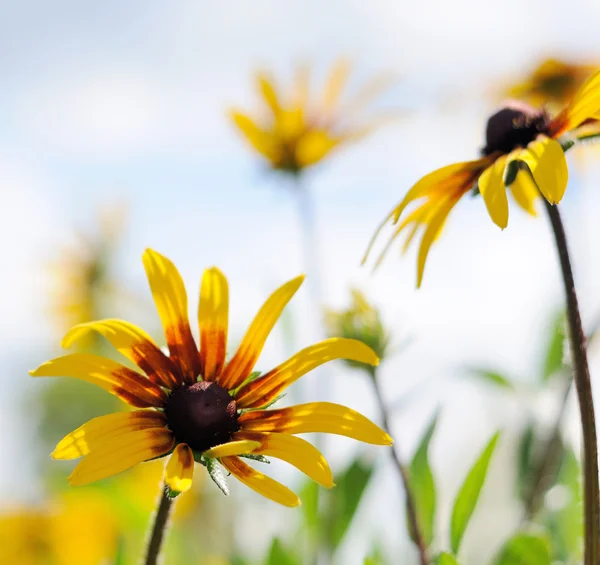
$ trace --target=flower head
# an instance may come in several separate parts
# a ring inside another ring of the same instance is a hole
[[[559,203],[565,193],[568,177],[567,164],[560,138],[569,132],[571,142],[585,137],[584,128],[589,121],[600,117],[600,70],[585,82],[565,108],[552,119],[545,110],[538,110],[521,102],[511,101],[489,118],[486,130],[486,142],[480,159],[453,164],[434,171],[417,182],[384,220],[375,233],[363,262],[367,257],[371,247],[381,230],[390,220],[394,228],[391,238],[380,255],[376,265],[381,261],[392,243],[403,231],[408,230],[403,249],[407,249],[419,230],[423,230],[418,256],[417,287],[421,284],[426,260],[431,246],[439,234],[450,212],[462,197],[474,188],[478,188],[492,221],[502,229],[507,226],[509,210],[507,196],[508,188],[519,206],[535,216],[535,201],[541,193],[551,205]],[[417,207],[403,217],[406,208],[413,202],[418,202]]]
[[[361,342],[340,338],[329,339],[306,348],[265,374],[254,373],[254,367],[270,332],[285,307],[304,280],[301,275],[274,291],[259,311],[234,355],[226,362],[228,323],[228,282],[216,267],[206,270],[202,279],[198,312],[200,346],[198,350],[189,325],[187,296],[182,279],[173,263],[157,252],[146,250],[143,261],[155,303],[165,331],[168,355],[142,330],[127,322],[111,319],[77,325],[67,333],[62,344],[67,348],[92,331],[100,333],[126,358],[136,364],[140,371],[133,370],[117,362],[92,354],[74,353],[48,361],[31,372],[31,376],[68,376],[94,383],[125,401],[136,410],[94,418],[61,440],[52,455],[56,459],[74,459],[84,456],[69,478],[71,485],[83,485],[117,474],[141,462],[170,455],[166,468],[165,481],[173,495],[188,490],[191,485],[195,461],[204,464],[215,479],[216,460],[243,483],[266,497],[288,506],[299,505],[299,498],[286,487],[251,467],[241,457],[274,456],[291,464],[325,487],[333,486],[331,471],[323,456],[309,443],[294,435],[307,432],[324,432],[348,436],[371,444],[390,445],[393,441],[382,429],[352,409],[332,403],[318,402],[277,409],[267,409],[293,382],[321,364],[336,359],[351,359],[362,363],[377,364],[378,360],[374,352]]]
[[[297,174],[306,168],[321,161],[333,151],[348,142],[357,140],[373,130],[382,120],[359,121],[353,123],[352,119],[389,85],[387,80],[377,79],[363,87],[352,100],[345,104],[340,104],[340,98],[350,74],[350,68],[346,61],[341,61],[332,69],[321,98],[310,98],[308,70],[304,67],[298,69],[291,95],[285,98],[279,93],[272,79],[263,73],[258,73],[256,79],[264,108],[255,119],[237,109],[231,112],[232,119],[253,149],[266,159],[272,169]]]

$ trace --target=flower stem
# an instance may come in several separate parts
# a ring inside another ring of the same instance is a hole
[[[571,344],[575,386],[578,397],[583,435],[584,513],[584,565],[597,565],[599,557],[598,550],[600,531],[600,502],[598,468],[598,455],[593,400],[586,349],[586,341],[581,321],[565,233],[558,208],[544,201],[552,227],[560,261],[566,296],[568,325]]]
[[[167,528],[170,511],[174,503],[174,499],[170,498],[167,494],[165,486],[163,487],[154,520],[148,545],[146,554],[145,565],[157,565],[162,544]]]
[[[407,517],[412,535],[419,554],[419,559],[420,565],[429,565],[429,561],[427,553],[427,549],[418,520],[415,501],[410,486],[408,471],[406,467],[401,461],[393,445],[390,451],[404,488],[406,500]],[[390,436],[390,420],[388,410],[385,404],[378,380],[376,368],[372,367],[369,370],[384,429]]]

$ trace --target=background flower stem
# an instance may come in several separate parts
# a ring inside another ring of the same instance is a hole
[[[585,335],[583,331],[565,233],[558,208],[548,203],[544,200],[553,231],[560,262],[567,302],[567,315],[571,345],[575,385],[578,397],[583,435],[584,510],[584,565],[598,565],[598,549],[600,530],[600,503],[598,471],[598,455],[593,400],[587,356]]]
[[[174,503],[174,499],[170,498],[167,494],[166,487],[163,486],[160,496],[158,507],[155,515],[149,540],[144,565],[157,565],[161,548],[165,535],[167,529],[168,521],[171,509]]]
[[[418,520],[415,501],[410,486],[408,470],[401,461],[394,446],[391,446],[390,451],[397,470],[399,474],[405,492],[407,513],[407,518],[414,536],[414,540],[419,554],[419,561],[421,565],[429,565],[427,550]],[[379,385],[377,371],[376,367],[370,367],[369,371],[382,421],[383,427],[386,432],[391,435],[390,422],[389,414]]]

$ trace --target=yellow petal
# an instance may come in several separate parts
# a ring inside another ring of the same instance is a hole
[[[504,183],[504,174],[507,158],[504,154],[496,160],[491,166],[484,170],[479,178],[478,183],[479,189],[482,196],[491,219],[497,225],[502,229],[507,228],[509,211],[506,190]]]
[[[313,480],[326,488],[330,488],[334,486],[331,470],[324,456],[310,443],[300,438],[288,434],[252,432],[237,432],[233,437],[243,439],[252,439],[260,442],[259,446],[252,453],[278,458],[294,466]]]
[[[539,190],[550,204],[557,204],[563,198],[568,182],[568,169],[565,155],[559,142],[553,139],[541,135],[518,154],[517,159],[526,163]]]
[[[118,363],[106,358],[91,354],[75,353],[50,360],[30,372],[31,377],[46,376],[54,377],[61,376],[77,378],[94,384],[115,395],[131,405],[139,408],[154,407],[160,407],[167,400],[167,395],[160,387],[136,372]]]
[[[242,431],[282,432],[292,434],[318,432],[342,435],[364,442],[377,445],[392,445],[393,441],[387,433],[361,414],[345,406],[327,402],[316,402],[303,404],[281,409],[252,411],[242,414],[238,420]]]
[[[243,386],[235,396],[238,408],[260,407],[269,403],[291,384],[304,375],[315,368],[327,362],[338,359],[345,359],[364,363],[375,366],[379,361],[375,353],[361,341],[344,338],[329,338],[302,350],[268,373]]]
[[[303,282],[304,274],[284,284],[271,295],[261,308],[248,329],[236,353],[226,366],[218,383],[225,388],[232,389],[237,387],[249,376],[263,348],[268,336],[281,314],[284,308]]]
[[[254,491],[265,497],[288,507],[295,507],[300,505],[300,501],[296,494],[282,484],[255,470],[237,457],[236,456],[223,458],[221,462],[226,469],[239,480]]]
[[[180,369],[185,382],[193,384],[200,372],[199,354],[189,324],[187,295],[182,278],[175,266],[168,258],[148,248],[143,255],[143,262],[153,296],[164,330],[167,344],[169,348],[170,356]]]
[[[259,441],[245,440],[232,441],[216,446],[203,452],[203,455],[212,458],[219,458],[250,453],[260,445]]]
[[[514,199],[521,208],[533,216],[537,215],[535,208],[535,203],[540,196],[540,193],[533,179],[528,171],[520,170],[517,175],[514,181],[509,187]]]
[[[231,111],[231,117],[235,124],[255,150],[256,150],[270,161],[273,162],[277,160],[278,156],[277,144],[271,133],[260,128],[249,116],[237,111]]]
[[[228,312],[229,302],[228,283],[226,277],[214,266],[204,272],[201,286],[198,316],[200,335],[200,353],[201,373],[205,381],[214,381],[222,371],[225,361],[228,327]]]
[[[108,319],[80,324],[72,328],[65,336],[61,344],[65,348],[70,347],[74,342],[85,337],[91,332],[96,331],[108,340],[120,353],[140,367],[152,381],[160,385],[170,388],[179,384],[178,372],[172,361],[159,348],[148,334],[133,324],[118,319]]]
[[[259,90],[265,102],[275,116],[281,108],[273,82],[265,73],[258,73],[257,80]]]
[[[172,433],[165,428],[156,428],[154,429],[137,431],[109,438],[95,445],[93,451],[85,457],[75,468],[69,478],[70,486],[82,486],[117,474],[128,469],[141,462],[164,455],[173,447],[174,441]]]
[[[58,443],[51,456],[55,459],[65,460],[78,458],[87,455],[104,441],[122,435],[141,430],[166,426],[166,418],[163,413],[153,410],[137,410],[130,412],[123,412],[111,414],[94,418],[67,435]]]
[[[192,450],[185,444],[181,443],[176,446],[167,464],[165,474],[165,483],[173,493],[181,493],[187,491],[191,487],[194,469],[194,458]]]
[[[331,137],[326,131],[314,130],[308,132],[299,139],[296,149],[296,160],[300,167],[306,167],[315,164],[320,161],[326,156],[339,144],[339,140]]]
[[[327,81],[324,91],[323,100],[323,108],[326,112],[330,112],[334,109],[338,102],[349,77],[351,69],[351,65],[349,61],[345,59],[341,59],[337,61],[332,70]]]

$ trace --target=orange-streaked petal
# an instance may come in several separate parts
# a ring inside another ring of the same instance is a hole
[[[294,434],[318,432],[342,435],[364,442],[377,445],[392,445],[393,441],[387,433],[364,416],[348,407],[328,402],[313,402],[280,409],[251,411],[242,414],[238,420],[242,431],[276,432]]]
[[[295,507],[300,505],[300,500],[295,493],[280,483],[269,477],[257,471],[245,463],[237,456],[223,458],[221,461],[222,465],[233,475],[244,484],[259,494],[265,497],[288,507]]]
[[[94,450],[81,461],[75,468],[69,478],[69,485],[74,486],[82,486],[117,474],[128,469],[141,462],[164,455],[170,451],[175,441],[171,432],[165,428],[156,428],[154,429],[137,431],[110,438],[94,446]]]
[[[225,388],[233,389],[240,385],[250,374],[263,348],[267,338],[273,327],[281,315],[284,308],[303,282],[304,274],[284,284],[270,296],[261,308],[248,329],[236,353],[226,366],[218,383]]]
[[[278,458],[292,465],[316,482],[327,488],[334,487],[332,472],[326,460],[319,450],[305,440],[288,434],[275,433],[247,432],[240,431],[234,434],[234,438],[254,440],[260,442],[259,446],[252,453]]]
[[[173,493],[181,493],[187,491],[191,487],[192,483],[194,468],[194,458],[192,450],[185,444],[181,443],[176,446],[168,461],[165,472],[165,483]]]
[[[166,393],[157,385],[138,373],[114,361],[97,355],[81,353],[75,353],[53,359],[44,363],[29,373],[33,377],[44,376],[56,377],[61,376],[77,378],[94,384],[115,395],[134,407],[142,408],[151,407],[161,407],[167,398]]]
[[[507,228],[509,211],[506,190],[504,183],[504,173],[506,165],[507,156],[503,155],[497,159],[494,163],[483,171],[478,180],[478,185],[489,215],[493,222],[502,229]]]
[[[68,348],[76,341],[95,331],[99,333],[109,341],[120,353],[133,362],[148,375],[151,381],[167,388],[171,388],[180,384],[177,368],[169,357],[164,354],[148,334],[136,326],[128,322],[115,319],[104,320],[80,324],[72,328],[64,337],[61,344],[63,348]]]
[[[192,335],[189,323],[187,294],[181,276],[173,263],[167,258],[153,250],[147,249],[143,255],[143,262],[156,306],[164,329],[165,335],[171,358],[180,369],[184,382],[191,383],[195,382],[200,370],[199,353]]]
[[[231,111],[231,118],[253,148],[261,154],[267,159],[272,162],[277,160],[278,154],[277,144],[272,134],[262,129],[248,116],[238,111]]]
[[[229,294],[227,278],[216,268],[214,267],[205,271],[202,278],[198,315],[200,335],[200,360],[202,377],[206,381],[215,381],[220,374],[225,362],[228,327]]]
[[[550,204],[557,204],[562,200],[568,184],[568,168],[563,149],[558,141],[544,136],[539,136],[538,139],[528,144],[528,146],[519,153],[516,159],[527,164],[537,186],[542,194]]]
[[[94,418],[67,435],[59,442],[51,455],[55,459],[64,460],[75,459],[87,455],[94,450],[97,445],[117,436],[137,431],[166,426],[166,418],[163,413],[153,410],[135,410],[137,411],[115,413]]]
[[[214,447],[207,450],[203,453],[204,456],[212,458],[219,458],[237,455],[248,454],[261,445],[259,441],[242,439],[238,441],[231,441]]]
[[[332,360],[343,359],[360,362],[374,366],[378,364],[379,360],[373,350],[359,340],[343,338],[329,338],[302,350],[268,373],[243,386],[237,393],[235,398],[238,408],[262,407],[272,401],[285,390],[288,386],[307,373],[317,367]]]
[[[528,213],[534,216],[538,215],[535,208],[535,203],[540,197],[540,192],[528,171],[520,170],[517,174],[514,181],[509,187],[513,197],[519,206]]]

